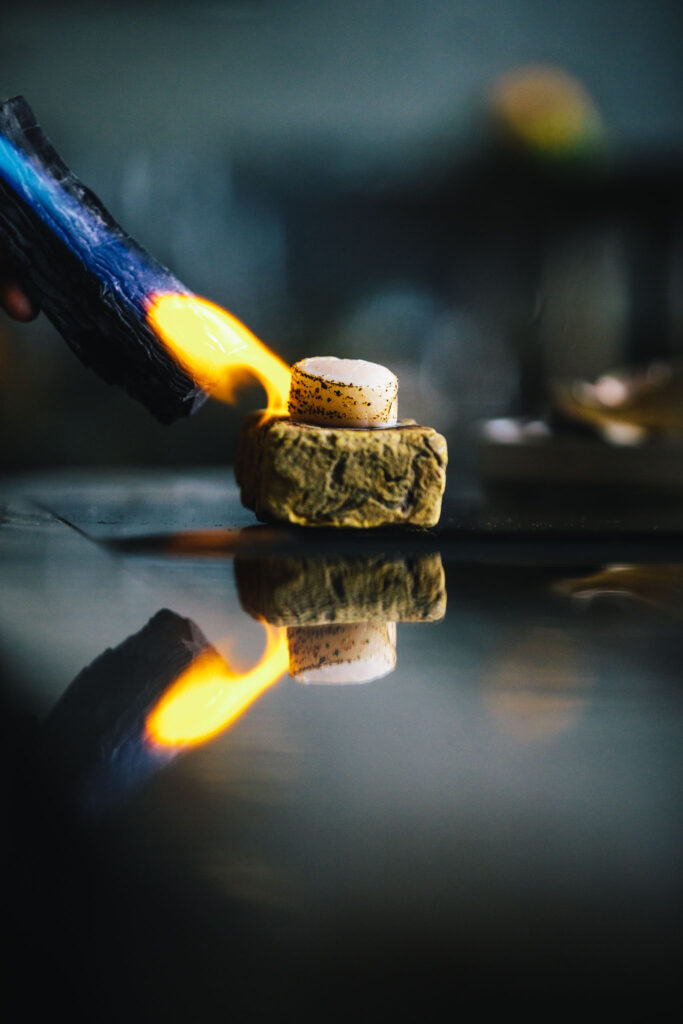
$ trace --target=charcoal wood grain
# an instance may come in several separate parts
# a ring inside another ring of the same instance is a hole
[[[21,95],[0,104],[0,245],[17,269],[25,287],[82,362],[109,383],[120,385],[165,424],[195,411],[208,396],[171,357],[147,322],[146,309],[151,294],[188,291],[168,270],[122,230],[97,197],[68,168],[44,134],[26,100]]]

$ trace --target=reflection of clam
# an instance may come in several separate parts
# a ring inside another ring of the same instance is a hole
[[[394,670],[396,662],[396,623],[363,622],[359,623],[296,627],[288,627],[289,671],[292,677],[301,683],[337,684],[362,683],[377,679]]]
[[[361,683],[379,678],[394,670],[396,663],[396,622],[427,622],[444,618],[446,603],[445,577],[440,554],[430,553],[416,557],[375,555],[362,557],[288,557],[235,558],[235,573],[241,604],[253,616],[287,628],[291,677],[302,683]]]
[[[430,553],[415,558],[377,555],[362,557],[287,557],[235,558],[235,573],[241,604],[248,613],[276,625],[301,626],[327,623],[409,621],[435,621],[444,617],[446,604],[445,578],[440,554]]]
[[[560,630],[534,628],[508,648],[489,676],[486,696],[488,704],[502,732],[522,741],[546,738],[566,731],[573,726],[585,703],[585,690],[589,681],[581,671],[576,649],[569,636]]]

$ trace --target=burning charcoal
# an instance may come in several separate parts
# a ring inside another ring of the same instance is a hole
[[[445,578],[440,554],[434,552],[414,558],[380,555],[354,558],[338,557],[330,558],[265,556],[257,558],[237,557],[234,563],[239,596],[244,609],[254,617],[279,626],[306,626],[330,623],[377,622],[427,622],[444,618],[446,603]]]
[[[164,423],[193,412],[206,400],[207,394],[172,357],[148,322],[148,311],[156,296],[167,294],[189,294],[184,286],[120,228],[98,199],[68,169],[41,130],[30,107],[21,96],[0,104],[0,243],[15,264],[28,292],[38,297],[43,310],[79,358],[108,382],[120,385]]]
[[[254,511],[259,519],[281,521],[302,525],[367,528],[388,525],[435,526],[439,519],[445,480],[447,449],[445,439],[431,428],[404,421],[393,427],[374,429],[327,428],[292,421],[283,417],[265,417],[258,411],[245,419],[238,442],[235,469],[243,504]]]

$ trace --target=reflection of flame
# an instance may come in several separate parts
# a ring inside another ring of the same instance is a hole
[[[501,731],[519,742],[530,742],[559,735],[573,727],[586,703],[586,691],[592,680],[585,667],[579,663],[578,651],[571,637],[559,630],[535,627],[511,645],[489,676],[486,699]]]
[[[202,653],[175,681],[148,715],[146,722],[146,733],[150,741],[158,746],[175,747],[201,743],[216,735],[227,727],[257,698],[288,670],[288,653],[285,631],[264,625],[267,635],[266,649],[259,663],[251,670],[243,674],[233,672],[224,660],[213,650]]]
[[[147,313],[150,324],[171,353],[200,385],[213,396],[226,401],[233,401],[236,388],[249,374],[257,377],[267,392],[269,413],[285,412],[290,381],[290,368],[252,334],[241,322],[219,306],[196,296],[174,293],[154,296]]]

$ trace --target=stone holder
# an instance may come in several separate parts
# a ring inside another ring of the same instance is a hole
[[[368,528],[385,526],[432,527],[438,523],[446,477],[447,447],[445,439],[431,428],[418,425],[412,421],[401,421],[395,427],[366,429],[324,427],[292,422],[287,416],[269,416],[261,410],[247,417],[241,430],[236,453],[235,472],[243,503],[262,521],[278,521],[307,526],[357,528]]]

